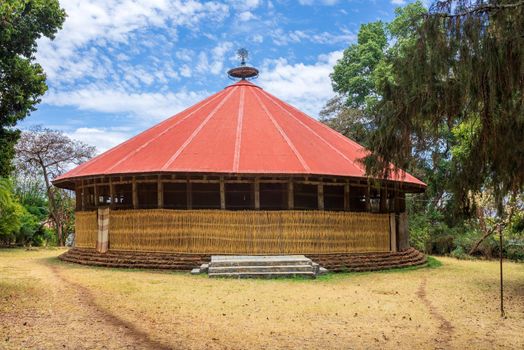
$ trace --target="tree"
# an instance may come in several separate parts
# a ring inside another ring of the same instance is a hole
[[[21,219],[24,214],[24,208],[18,203],[13,195],[11,182],[6,179],[0,179],[0,240],[5,244],[10,244],[18,233],[22,224]]]
[[[73,203],[70,195],[67,191],[56,188],[51,183],[52,179],[64,173],[73,164],[79,164],[91,158],[95,154],[96,148],[80,142],[73,140],[61,132],[53,130],[37,127],[22,133],[19,141],[16,146],[16,161],[17,169],[31,176],[37,174],[41,176],[43,180],[48,200],[49,214],[56,230],[59,245],[64,245],[65,239],[63,232],[64,228],[71,221]]]
[[[14,146],[19,136],[19,131],[13,129],[17,122],[27,116],[30,112],[35,110],[35,106],[47,89],[44,72],[41,66],[35,62],[35,54],[37,47],[36,40],[43,36],[53,39],[55,34],[61,27],[65,18],[65,11],[61,9],[57,0],[2,0],[0,4],[0,177],[8,177],[12,169],[11,162],[14,156]]]
[[[378,83],[382,98],[374,112],[374,120],[377,126],[370,137],[372,154],[366,160],[368,170],[374,174],[385,174],[386,165],[391,162],[402,167],[409,166],[414,154],[423,154],[439,148],[451,148],[452,158],[450,189],[456,197],[462,199],[465,209],[474,206],[470,199],[487,190],[492,191],[498,218],[501,222],[494,231],[500,236],[501,278],[501,311],[503,315],[502,296],[502,236],[504,225],[512,221],[506,219],[505,202],[523,190],[524,180],[524,87],[524,1],[464,0],[436,1],[415,28],[413,44],[400,46],[397,53],[388,57],[386,63],[392,67],[393,76]]]
[[[441,145],[451,131],[454,135],[451,146],[460,148],[460,154],[454,158],[454,191],[462,196],[483,190],[487,186],[492,188],[501,216],[504,197],[511,192],[521,190],[524,182],[524,85],[524,1],[453,1],[449,0],[436,2],[417,28],[414,44],[402,47],[400,53],[387,59],[393,70],[393,78],[380,81],[381,100],[376,112],[377,129],[373,136],[372,150],[379,169],[387,162],[391,161],[401,166],[406,165],[413,157],[412,148],[425,152]]]

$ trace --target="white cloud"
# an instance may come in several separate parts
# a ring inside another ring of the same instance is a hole
[[[128,129],[114,128],[91,128],[83,127],[67,133],[67,135],[73,139],[81,141],[89,145],[96,147],[97,153],[101,153],[125,141],[133,136],[134,132]]]
[[[316,63],[309,65],[301,63],[293,64],[289,64],[287,60],[283,58],[265,61],[262,67],[260,78],[260,85],[268,92],[278,97],[300,109],[311,116],[316,117],[327,101],[327,100],[334,96],[329,75],[332,71],[333,66],[342,56],[342,51],[335,51],[325,55],[320,55]]]
[[[255,9],[261,5],[262,1],[260,0],[229,0],[228,3],[234,8],[241,11],[244,10],[251,10]]]
[[[210,94],[206,91],[195,92],[183,90],[175,93],[171,92],[161,93],[141,93],[129,92],[111,87],[93,85],[78,90],[70,91],[50,91],[44,98],[44,103],[55,106],[72,106],[82,110],[87,110],[97,112],[121,114],[129,114],[145,124],[150,124],[153,122],[164,119],[177,113],[208,96]]]
[[[69,0],[61,3],[68,15],[62,30],[57,33],[55,40],[51,41],[46,38],[38,40],[37,60],[42,64],[50,81],[69,81],[86,76],[93,76],[98,79],[109,75],[110,69],[103,69],[98,58],[101,54],[91,52],[86,56],[83,48],[90,45],[100,45],[107,49],[119,45],[125,45],[133,47],[133,35],[141,29],[148,27],[160,27],[166,30],[171,30],[176,36],[176,26],[182,26],[194,28],[203,20],[210,21],[221,21],[228,16],[229,10],[227,5],[214,2],[208,2],[202,3],[194,1],[138,0],[94,0],[90,1],[80,0]],[[147,41],[142,40],[141,44],[145,45]]]
[[[255,17],[252,12],[248,11],[242,11],[238,16],[239,20],[242,21],[248,21],[255,18]]]
[[[324,5],[330,6],[334,5],[339,1],[337,0],[320,0],[319,2]],[[316,2],[313,0],[299,0],[299,4],[309,6],[314,4]]]
[[[254,34],[252,38],[253,42],[258,43],[262,43],[264,41],[264,37],[263,36],[259,34]]]
[[[391,3],[395,5],[404,5],[406,4],[406,0],[390,0]]]
[[[320,44],[328,44],[345,43],[347,44],[356,40],[357,35],[346,29],[342,29],[341,32],[336,34],[327,32],[316,33],[313,31],[309,31],[297,30],[286,32],[279,28],[271,32],[271,35],[275,44],[279,46],[285,46],[291,43],[310,42]]]
[[[191,68],[187,65],[183,65],[180,69],[180,75],[187,78],[192,76],[192,72]]]
[[[226,41],[220,43],[211,50],[211,57],[209,58],[207,52],[200,52],[198,57],[198,61],[196,66],[196,70],[201,73],[211,73],[215,75],[223,74],[225,57],[227,52],[232,50],[233,46],[233,43]]]

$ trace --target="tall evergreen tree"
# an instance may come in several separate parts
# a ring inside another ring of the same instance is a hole
[[[493,189],[498,204],[500,216],[504,214],[503,205],[505,195],[522,189],[524,182],[524,38],[524,1],[492,1],[449,0],[436,2],[416,28],[413,45],[401,45],[399,53],[388,57],[388,63],[392,68],[393,76],[378,83],[382,99],[374,113],[377,127],[372,136],[370,144],[374,155],[368,159],[368,167],[376,173],[382,171],[386,162],[393,162],[401,167],[409,165],[414,149],[420,153],[450,147],[453,158],[453,191],[463,198],[488,186]]]

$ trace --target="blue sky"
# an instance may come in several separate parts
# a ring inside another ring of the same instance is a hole
[[[392,19],[395,7],[403,4],[404,0],[380,1],[307,0],[292,1],[280,0],[235,0],[218,2],[169,0],[62,0],[61,4],[68,14],[64,27],[52,42],[46,38],[39,40],[37,58],[47,73],[49,89],[35,112],[20,124],[23,129],[36,124],[62,130],[72,137],[95,146],[102,152],[152,125],[179,112],[231,83],[225,72],[239,63],[234,52],[244,46],[250,53],[248,64],[258,67],[261,75],[255,82],[271,93],[315,117],[328,99],[333,96],[329,76],[333,66],[346,47],[355,42],[360,25],[371,21]]]

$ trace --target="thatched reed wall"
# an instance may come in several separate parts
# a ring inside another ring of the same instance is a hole
[[[82,248],[95,248],[97,241],[98,226],[97,221],[97,214],[96,210],[91,212],[75,212],[75,246]]]
[[[229,211],[207,210],[173,210],[151,209],[149,210],[127,210],[111,211],[109,229],[109,248],[118,250],[167,251],[192,253],[223,254],[276,254],[358,252],[382,252],[390,250],[389,224],[389,214],[315,211]],[[77,229],[77,237],[91,231]],[[91,238],[82,238],[77,241],[86,242]],[[96,226],[96,213],[93,221]]]

